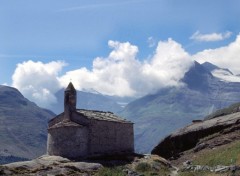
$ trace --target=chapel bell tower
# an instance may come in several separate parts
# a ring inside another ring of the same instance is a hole
[[[64,119],[67,120],[71,120],[71,116],[72,112],[76,111],[76,104],[77,102],[76,91],[72,83],[71,81],[65,90],[64,95]]]

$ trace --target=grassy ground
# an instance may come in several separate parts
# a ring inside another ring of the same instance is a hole
[[[123,176],[127,175],[123,172],[123,168],[119,167],[115,167],[111,168],[103,167],[105,168],[100,169],[96,175],[97,176]]]
[[[199,155],[196,156],[193,161],[193,164],[204,165],[212,166],[221,165],[240,165],[240,141],[237,141],[233,143],[228,145],[219,147],[219,148],[206,151],[203,153],[200,152]]]
[[[240,141],[236,141],[236,142],[210,150],[201,151],[195,155],[196,156],[192,158],[193,160],[193,164],[196,165],[205,165],[209,166],[226,165],[226,166],[231,165],[240,165]],[[153,157],[147,160],[142,159],[137,162],[134,163],[130,165],[131,170],[135,171],[146,176],[160,175],[162,176],[166,175],[166,176],[170,174],[170,168],[167,167],[162,164],[158,158],[154,158],[154,156],[151,156]],[[209,171],[200,171],[196,172],[190,171],[186,171],[188,172],[179,172],[178,176],[239,176],[240,172],[236,173],[230,173],[232,172],[224,173],[212,173]],[[105,167],[98,172],[98,176],[123,176],[127,175],[123,171],[124,168],[120,167],[107,168]]]
[[[169,168],[163,166],[158,164],[157,162],[155,163],[150,164],[148,163],[142,162],[138,164],[137,164],[135,168],[135,170],[139,173],[144,175],[145,176],[151,176],[155,175],[168,176],[170,172],[169,169]]]
[[[203,165],[212,166],[223,165],[227,166],[232,165],[239,165],[240,167],[240,141],[236,141],[236,142],[214,149],[205,151],[202,151],[195,155],[195,157],[193,159],[193,165]],[[203,171],[199,172],[187,171],[189,172],[181,172],[180,171],[179,176],[239,176],[240,174],[240,172],[234,173],[229,172],[225,173],[211,173],[210,171],[208,172]]]
[[[232,175],[229,173],[225,173],[219,174],[221,173],[215,174],[217,173],[203,172],[183,172],[178,174],[180,175],[178,176],[240,176],[238,175]]]
[[[171,170],[175,170],[174,169],[170,167],[169,163],[166,160],[155,155],[151,155],[151,156],[140,158],[135,159],[134,162],[128,164],[123,166],[111,167],[105,167],[98,171],[96,175],[99,176],[125,176],[128,174],[123,170],[133,172],[144,175],[145,176],[155,176],[159,175],[164,176],[168,176],[171,172]]]

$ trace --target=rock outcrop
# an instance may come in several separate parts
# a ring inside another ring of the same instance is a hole
[[[176,175],[178,169],[170,164],[171,163],[163,158],[156,155],[139,155],[135,155],[122,157],[116,156],[100,158],[96,158],[90,161],[90,160],[82,162],[74,161],[58,156],[54,156],[44,155],[38,158],[31,161],[19,162],[12,163],[3,165],[0,165],[0,175],[8,176],[12,175],[16,175],[41,176],[46,175],[51,176],[55,175],[68,176],[77,176],[75,175],[88,176],[116,175],[137,176],[141,176],[151,172],[152,175]],[[115,166],[121,166],[116,168]]]
[[[194,149],[194,151],[198,151],[203,149],[207,147],[211,148],[232,142],[233,140],[240,139],[240,135],[238,130],[240,129],[240,112],[236,112],[228,115],[222,116],[207,120],[201,121],[197,121],[192,124],[185,127],[175,132],[168,136],[164,139],[153,149],[151,153],[159,155],[167,159],[173,159],[178,158],[181,154],[183,152],[190,149]]]
[[[30,161],[18,162],[8,164],[0,166],[0,175],[30,175],[28,176],[35,175],[67,175],[81,175],[85,173],[88,175],[90,175],[98,170],[103,167],[102,165],[98,163],[78,162],[74,162],[68,159],[58,156],[54,156],[44,155],[36,159]]]

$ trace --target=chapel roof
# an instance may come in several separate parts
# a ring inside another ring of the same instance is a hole
[[[94,120],[110,122],[123,123],[132,124],[132,122],[122,118],[118,116],[111,112],[107,112],[94,110],[78,109],[74,112],[84,117],[89,120]],[[62,127],[73,126],[83,126],[78,122],[74,120],[66,121],[64,118],[64,112],[58,115],[54,118],[48,121],[49,130],[50,129]]]
[[[83,126],[79,124],[72,121],[61,121],[49,127],[49,129],[51,129],[63,127],[75,127],[73,126],[77,127],[81,127]]]
[[[75,111],[80,114],[89,119],[99,120],[106,121],[110,121],[122,123],[133,123],[129,121],[118,116],[111,112],[107,112],[94,110],[78,109]]]

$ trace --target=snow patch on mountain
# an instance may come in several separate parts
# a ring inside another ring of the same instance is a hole
[[[240,77],[236,75],[234,75],[227,71],[223,69],[216,69],[211,72],[213,76],[214,76],[224,81],[231,82],[240,82]]]
[[[225,68],[221,68],[209,62],[204,62],[206,63],[201,64],[204,68],[210,72],[211,72],[211,73],[214,77],[218,78],[223,81],[228,82],[240,82],[240,76],[236,75],[233,74],[229,69]]]

